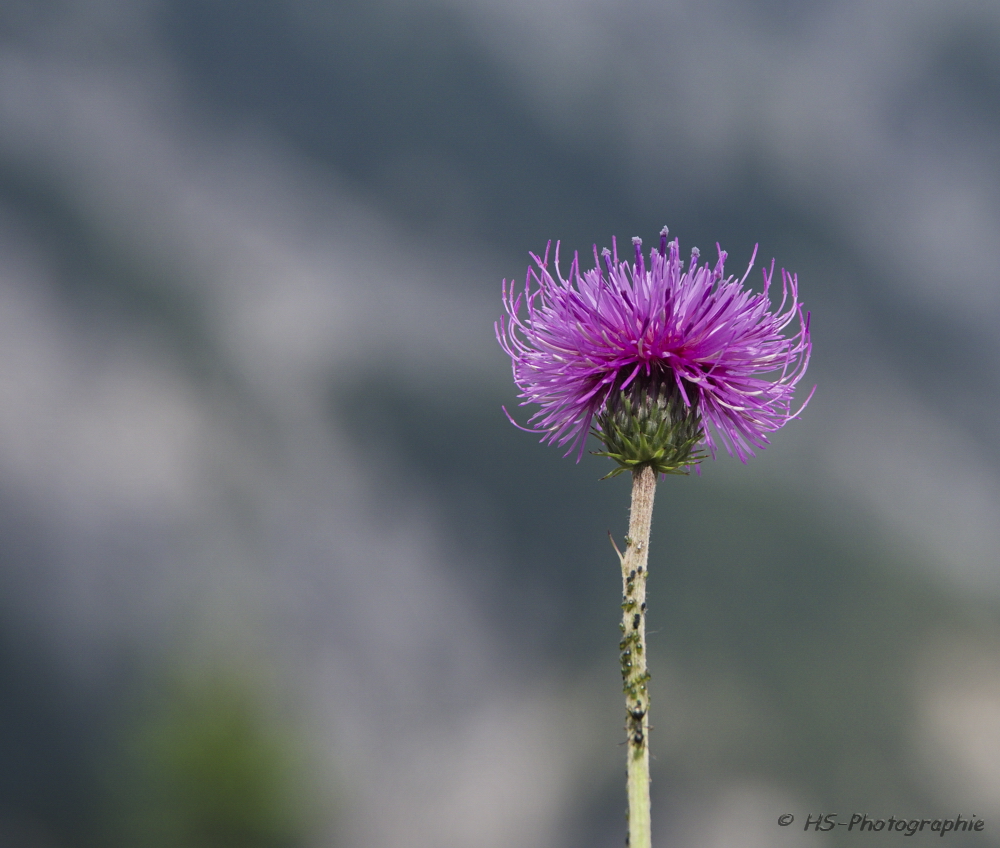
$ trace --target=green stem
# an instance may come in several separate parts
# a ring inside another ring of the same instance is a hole
[[[650,677],[647,667],[645,631],[646,625],[646,604],[647,562],[653,504],[657,476],[655,471],[648,465],[633,471],[633,485],[629,529],[625,552],[620,557],[623,583],[621,665],[626,703],[628,824],[627,845],[631,848],[651,848],[650,817],[648,725],[649,698],[647,684]]]

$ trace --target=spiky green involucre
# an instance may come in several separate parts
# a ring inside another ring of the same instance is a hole
[[[594,454],[612,459],[619,464],[607,477],[649,466],[659,474],[686,474],[704,458],[705,454],[694,449],[703,439],[702,423],[696,407],[686,405],[673,382],[653,379],[633,382],[627,389],[619,391],[617,395],[597,417],[597,426],[591,432],[604,443],[605,449]]]

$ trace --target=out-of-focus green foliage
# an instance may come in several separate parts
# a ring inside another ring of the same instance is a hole
[[[118,844],[154,848],[294,848],[305,843],[314,819],[308,796],[305,762],[292,735],[269,713],[254,685],[232,675],[171,682],[139,712],[126,741],[124,764],[116,773],[111,828]]]

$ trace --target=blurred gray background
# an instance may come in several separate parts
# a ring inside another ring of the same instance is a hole
[[[628,479],[598,482],[609,466],[590,455],[577,464],[510,425],[499,407],[516,403],[508,362],[493,338],[502,278],[523,280],[529,253],[554,238],[581,252],[638,234],[650,245],[663,225],[710,260],[719,241],[740,275],[752,253],[796,272],[813,322],[815,400],[749,466],[724,456],[696,476],[659,485],[650,566],[654,838],[656,846],[858,846],[904,836],[801,832],[806,814],[986,818],[986,831],[948,844],[1000,846],[1000,450],[997,445],[1000,285],[1000,6],[993,0],[827,0],[820,2],[709,0],[285,0],[4,0],[0,23],[0,844],[14,848],[308,848],[585,848],[622,844],[625,820],[623,718],[617,657],[619,573],[606,533],[625,534]]]

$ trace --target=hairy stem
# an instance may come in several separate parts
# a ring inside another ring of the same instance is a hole
[[[628,824],[627,845],[631,848],[651,848],[650,815],[648,725],[649,697],[645,632],[646,628],[646,595],[648,547],[657,473],[648,465],[633,471],[633,485],[629,529],[625,551],[620,557],[623,580],[621,666],[626,704]]]

